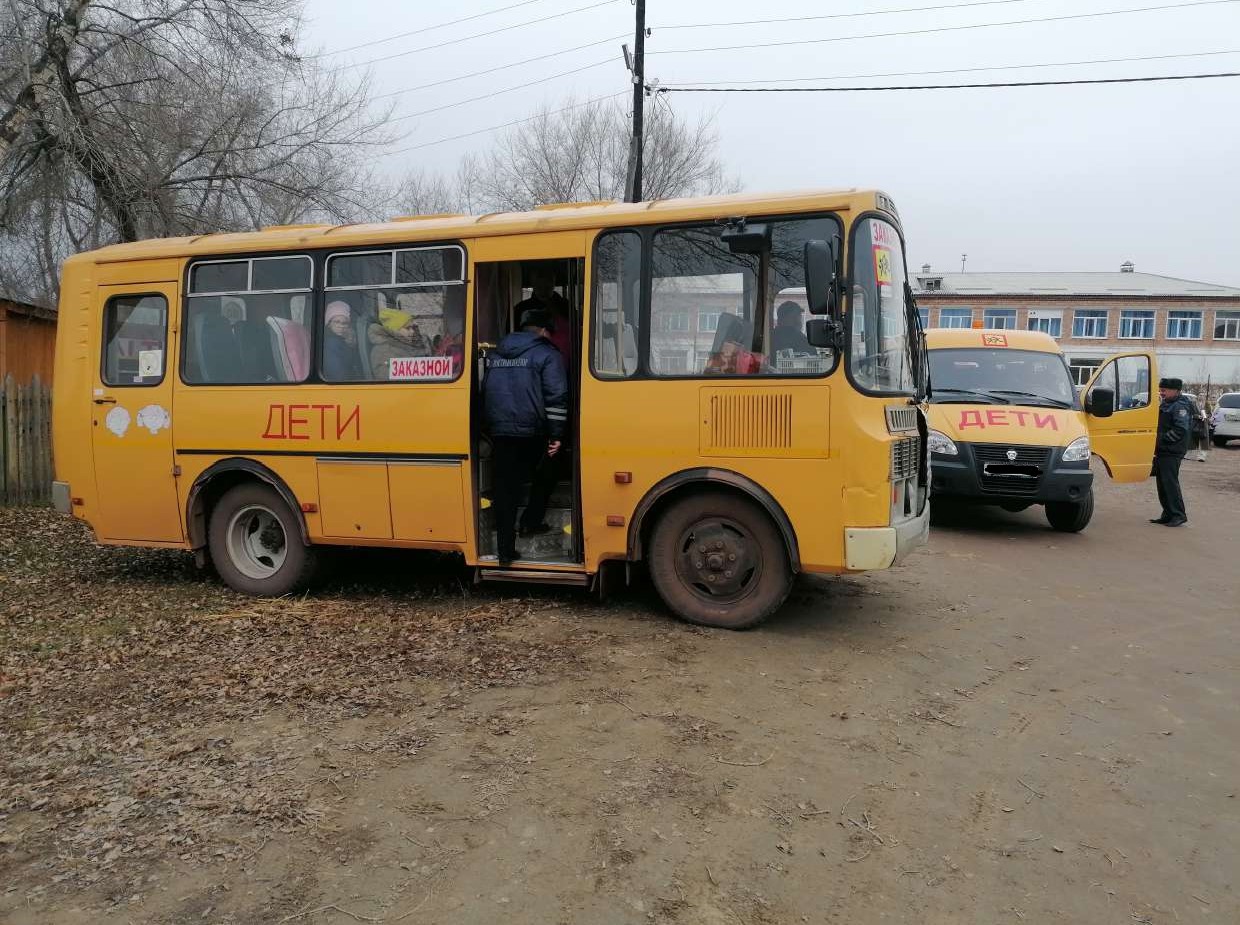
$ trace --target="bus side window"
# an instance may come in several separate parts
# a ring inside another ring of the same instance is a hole
[[[594,254],[593,332],[592,369],[597,378],[612,379],[624,378],[634,375],[638,369],[638,330],[639,326],[641,241],[638,233],[625,231],[602,234],[596,244]]]
[[[104,358],[102,380],[106,385],[156,385],[163,381],[167,323],[167,303],[163,296],[118,296],[108,302],[104,315]]]

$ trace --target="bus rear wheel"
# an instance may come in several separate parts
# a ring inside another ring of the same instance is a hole
[[[649,550],[649,568],[654,585],[667,606],[679,617],[691,623],[727,629],[745,629],[756,625],[774,613],[782,604],[792,588],[793,576],[783,539],[770,517],[755,503],[727,493],[713,492],[691,495],[673,503],[656,522]]]
[[[316,558],[315,551],[303,543],[296,517],[282,497],[271,486],[255,483],[237,485],[225,493],[211,512],[208,530],[208,541],[213,563],[222,580],[232,589],[256,596],[280,596],[305,587],[312,577]]]
[[[1057,531],[1074,533],[1083,530],[1091,520],[1094,508],[1094,501],[1092,488],[1081,502],[1047,502],[1045,506],[1046,517],[1052,528]]]

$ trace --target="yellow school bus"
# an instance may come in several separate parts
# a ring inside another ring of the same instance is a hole
[[[935,499],[999,506],[1014,513],[1041,504],[1051,528],[1063,532],[1080,532],[1090,522],[1095,506],[1090,458],[1097,455],[1114,481],[1135,482],[1148,478],[1155,445],[1158,405],[1151,386],[1157,382],[1156,358],[1151,351],[1112,356],[1096,372],[1079,397],[1060,346],[1049,334],[1035,331],[970,329],[933,329],[926,332],[930,384],[929,413],[932,489]]]
[[[58,508],[88,522],[100,543],[190,549],[231,587],[259,595],[282,595],[306,585],[323,546],[380,546],[459,552],[480,579],[600,586],[613,567],[643,561],[670,610],[693,622],[734,628],[752,625],[780,607],[796,574],[853,572],[891,567],[926,540],[928,471],[922,398],[925,355],[906,274],[902,230],[891,198],[878,191],[840,190],[791,195],[746,195],[636,203],[572,203],[517,213],[417,216],[373,224],[290,226],[116,245],[73,257],[63,265],[54,412]],[[490,452],[479,400],[487,354],[513,326],[536,277],[552,282],[568,333],[562,345],[571,385],[569,432],[542,534],[522,539],[515,562],[496,559]]]

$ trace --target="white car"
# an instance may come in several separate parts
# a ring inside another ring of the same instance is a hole
[[[1216,447],[1224,447],[1230,439],[1240,439],[1240,392],[1229,392],[1221,395],[1210,418],[1212,441]]]

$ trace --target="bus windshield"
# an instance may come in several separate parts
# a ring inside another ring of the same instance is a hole
[[[974,349],[937,349],[929,352],[931,399],[932,403],[955,403],[964,402],[1028,404],[1068,408],[1076,406],[1076,398],[1072,380],[1061,356],[1055,353],[1001,348],[978,348]]]
[[[912,309],[906,298],[906,274],[902,243],[896,228],[886,220],[868,217],[859,223],[854,236],[849,361],[852,381],[863,390],[882,393],[911,394],[917,389],[916,374],[917,325],[910,317]]]

